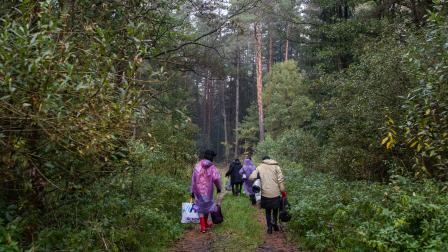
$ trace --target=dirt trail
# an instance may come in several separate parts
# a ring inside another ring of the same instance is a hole
[[[267,234],[266,231],[263,239],[263,243],[255,250],[258,252],[268,252],[272,251],[281,252],[299,252],[300,250],[296,248],[293,243],[287,241],[285,233],[283,231],[283,227],[280,223],[281,230],[277,232],[274,231],[272,234]],[[258,212],[258,221],[262,223],[263,223],[263,227],[266,227],[266,219],[264,215],[264,211],[259,209]]]
[[[199,231],[199,225],[197,224],[190,228],[185,234],[175,245],[170,251],[175,252],[179,251],[182,252],[192,251],[197,252],[220,251],[230,251],[232,250],[220,247],[219,241],[226,238],[216,234],[213,232],[213,228],[203,235]],[[261,252],[268,251],[281,252],[292,252],[299,251],[292,243],[288,243],[285,235],[282,231],[271,234],[267,234],[265,229],[265,233],[262,244],[258,246],[255,250]],[[263,210],[257,209],[258,213],[257,214],[258,222],[262,223],[264,229],[266,226],[266,221]],[[242,246],[239,251],[249,251]],[[224,196],[228,191],[223,190]],[[220,166],[220,171],[223,172],[222,166]]]
[[[201,252],[216,251],[213,248],[214,240],[216,239],[216,235],[213,234],[213,227],[204,234],[200,233],[200,229],[199,224],[195,224],[192,228],[187,231],[181,239],[177,242],[173,248],[168,251],[175,252],[186,252],[188,251]],[[219,196],[218,200],[224,200],[224,198],[227,193],[227,191],[223,188],[222,192]],[[219,170],[220,170],[221,174],[225,174],[226,170],[224,169],[225,165],[216,165]],[[211,223],[211,219],[209,218],[208,222]],[[222,186],[224,187],[224,183]]]
[[[225,237],[221,237],[213,233],[213,228],[208,232],[202,235],[199,231],[199,225],[195,225],[195,227],[187,231],[186,233],[176,244],[170,251],[174,252],[181,251],[179,252],[196,251],[200,252],[219,251],[231,251],[224,248],[220,248],[214,245],[220,239],[225,239]],[[293,244],[287,241],[286,236],[284,232],[280,231],[281,232],[273,232],[273,234],[267,234],[266,232],[263,238],[263,243],[254,251],[259,252],[299,252],[300,250],[296,248]],[[258,221],[262,223],[265,228],[265,221],[264,214],[262,210],[258,210]],[[246,251],[243,246],[240,251]]]
[[[200,233],[198,227],[193,228],[195,229],[190,230],[183,236],[181,240],[179,240],[175,246],[171,249],[169,251],[175,252],[180,251],[185,252],[194,252],[205,252],[212,251],[213,240],[212,233],[210,232],[203,234]]]

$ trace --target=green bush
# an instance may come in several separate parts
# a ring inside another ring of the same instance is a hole
[[[72,190],[63,194],[47,192],[45,199],[46,211],[42,212],[37,209],[26,209],[19,212],[17,205],[8,203],[5,199],[0,198],[0,251],[18,251],[31,248],[37,251],[55,251],[59,250],[90,251],[99,249],[117,251],[157,251],[169,245],[182,234],[183,227],[180,223],[180,209],[181,203],[188,194],[188,180],[186,176],[172,176],[159,173],[161,167],[153,155],[162,155],[168,158],[173,158],[161,150],[151,149],[141,141],[131,141],[123,156],[115,160],[115,169],[121,172],[104,175],[89,186],[81,187],[74,185]],[[178,170],[184,174],[185,168],[183,163],[178,163]],[[30,233],[34,238],[26,245]]]
[[[183,181],[168,177],[152,175],[146,172],[141,172],[132,180],[125,176],[118,176],[98,181],[94,188],[83,195],[83,201],[75,206],[63,206],[54,214],[58,222],[41,230],[37,236],[38,240],[33,245],[39,251],[48,251],[63,250],[68,248],[78,251],[94,250],[99,248],[117,251],[154,251],[170,244],[170,242],[182,234],[183,228],[179,222],[180,206],[186,194],[187,184]]]
[[[447,180],[448,160],[448,81],[446,74],[448,67],[448,43],[448,20],[447,16],[448,8],[446,4],[435,0],[435,7],[438,11],[430,12],[428,20],[428,26],[424,31],[424,38],[414,38],[413,46],[404,57],[408,63],[408,73],[414,83],[415,88],[402,98],[403,105],[401,112],[406,116],[389,118],[387,122],[388,128],[387,136],[383,137],[383,143],[387,149],[395,151],[407,151],[411,153],[411,164],[405,169],[417,177],[434,177],[441,180]]]
[[[267,132],[268,131],[274,138],[286,130],[290,130],[302,126],[303,124],[311,119],[311,113],[314,103],[309,96],[309,87],[303,75],[299,70],[296,62],[292,60],[289,60],[284,62],[275,64],[267,77],[265,90],[263,98],[263,104],[265,108],[265,119]]]
[[[330,250],[339,249],[349,251],[446,251],[448,247],[448,197],[445,192],[447,184],[428,180],[421,182],[413,182],[403,177],[394,176],[389,184],[362,182],[350,182],[341,180],[329,174],[311,172],[298,168],[286,169],[288,195],[292,204],[292,211],[293,219],[288,226],[289,230],[299,239],[304,246],[320,250]]]
[[[324,154],[319,164],[322,170],[331,171],[346,178],[355,179],[387,179],[389,167],[383,161],[391,159],[391,155],[380,145],[383,132],[381,129],[384,125],[384,114],[389,113],[398,118],[402,117],[400,109],[401,102],[398,96],[406,94],[413,85],[409,80],[406,65],[403,61],[403,55],[406,51],[406,47],[398,46],[390,33],[387,38],[371,43],[367,43],[359,56],[359,60],[353,63],[345,70],[337,74],[324,76],[317,80],[313,92],[319,94],[321,100],[317,112],[316,110],[317,119],[311,127],[314,135],[325,136],[320,140]]]
[[[264,141],[258,145],[256,151],[257,156],[269,155],[270,156],[278,161],[287,162],[294,162],[298,163],[301,162],[308,167],[313,167],[315,163],[314,162],[319,155],[319,147],[316,138],[310,133],[300,129],[295,129],[284,132],[274,140],[269,134]]]
[[[4,222],[1,216],[0,218],[0,251],[20,251],[18,241],[17,242],[18,236],[17,232],[18,233],[14,224],[15,223],[11,223],[8,225],[4,225]]]

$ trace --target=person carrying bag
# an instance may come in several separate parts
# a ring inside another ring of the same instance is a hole
[[[250,158],[246,158],[244,161],[244,166],[240,169],[239,173],[243,176],[244,188],[245,193],[248,195],[251,201],[252,205],[255,205],[257,200],[256,199],[256,195],[254,191],[253,190],[253,186],[254,182],[249,180],[250,175],[254,172],[256,168],[253,164],[252,160]]]
[[[215,186],[219,195],[222,187],[221,180],[221,176],[217,168],[213,163],[213,159],[216,155],[215,151],[207,150],[204,154],[202,160],[197,163],[193,169],[191,187],[191,196],[194,200],[194,210],[199,213],[200,232],[205,233],[207,228],[211,227],[208,222],[208,217],[210,213],[220,212],[220,208],[219,204],[216,204],[214,200],[214,188]]]
[[[250,176],[249,179],[254,182],[259,176],[261,183],[261,208],[265,209],[266,213],[267,233],[272,235],[272,231],[279,231],[278,220],[279,209],[282,205],[282,199],[286,199],[286,192],[284,184],[284,177],[281,169],[276,160],[272,160],[269,156],[264,156],[262,162]]]

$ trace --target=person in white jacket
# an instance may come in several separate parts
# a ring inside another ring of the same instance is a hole
[[[286,193],[284,183],[284,177],[281,169],[277,162],[268,156],[264,156],[262,162],[250,176],[249,179],[253,181],[260,177],[261,183],[261,207],[265,209],[266,213],[267,230],[268,234],[272,234],[272,230],[279,231],[278,222],[278,216],[279,210],[281,203],[282,198],[286,197]]]

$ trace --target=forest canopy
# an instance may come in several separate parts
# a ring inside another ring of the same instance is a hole
[[[340,226],[347,224],[344,213],[361,209],[368,204],[377,208],[365,210],[366,215],[383,207],[393,212],[408,211],[412,215],[397,226],[407,228],[400,248],[404,250],[412,247],[405,236],[412,233],[419,242],[414,249],[447,248],[447,237],[435,241],[444,228],[431,230],[419,222],[434,222],[434,216],[448,213],[440,208],[446,202],[444,184],[448,178],[448,5],[446,0],[369,1],[365,0],[158,0],[130,0],[120,1],[98,0],[42,0],[36,1],[4,0],[0,8],[0,251],[103,250],[155,250],[165,248],[182,234],[183,228],[178,222],[178,206],[188,195],[188,184],[192,166],[203,149],[214,149],[218,154],[218,161],[225,163],[237,157],[269,155],[292,169],[290,174],[300,174],[301,178],[288,182],[297,193],[307,193],[307,189],[317,185],[325,195],[332,195],[324,181],[334,181],[340,192],[351,189],[346,183],[359,183],[355,187],[373,202],[346,202],[344,210],[327,210],[334,206],[308,197],[294,199],[301,208],[292,213],[310,222],[291,224],[292,233],[307,237],[310,247],[320,249],[342,248],[346,244],[325,231],[322,237],[332,237],[332,242],[320,240],[311,234],[325,215],[310,215],[321,205],[333,223],[337,212]],[[392,183],[402,186],[406,195],[421,191],[421,197],[405,206],[397,205],[403,192],[386,187],[393,210],[378,205],[383,191],[370,183],[378,183],[382,186]],[[350,246],[381,250],[393,250],[393,243],[382,236],[364,232],[364,243]],[[421,213],[410,206],[424,207],[432,189],[437,196],[430,210]],[[373,228],[384,231],[377,223],[398,223],[396,218],[383,215]],[[307,172],[315,183],[307,188]]]

